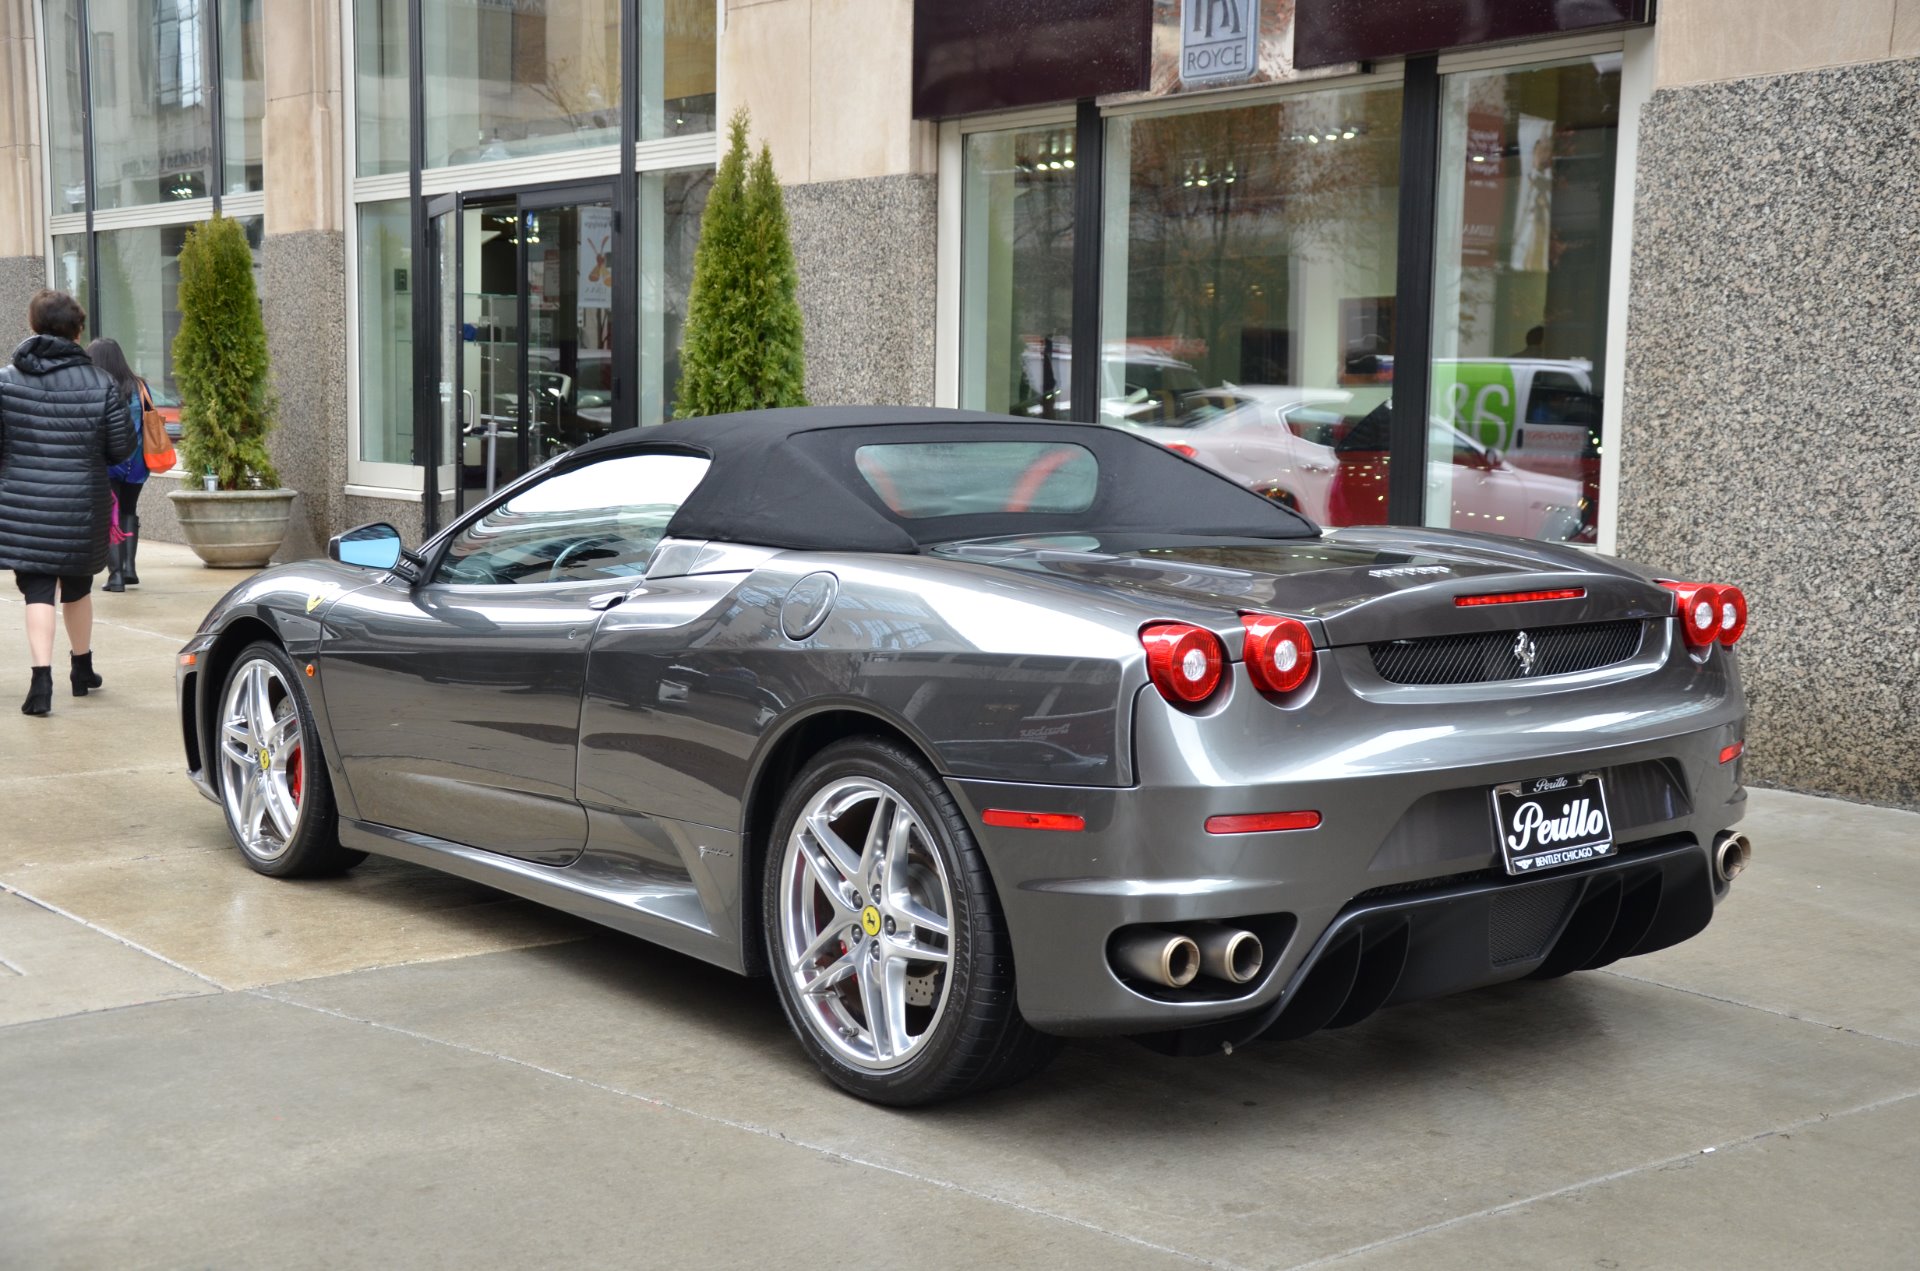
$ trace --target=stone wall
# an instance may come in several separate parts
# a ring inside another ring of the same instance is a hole
[[[261,250],[260,285],[274,385],[279,401],[278,425],[271,439],[271,451],[283,485],[304,492],[284,553],[289,559],[319,553],[345,514],[343,488],[347,480],[347,358],[352,344],[347,330],[344,235],[334,230],[266,235]]]
[[[880,404],[931,405],[934,391],[936,186],[933,176],[903,175],[788,186],[785,192],[800,283],[800,298],[806,326],[807,394],[815,405]]]
[[[1737,583],[1749,594],[1753,619],[1741,649],[1753,713],[1746,773],[1757,782],[1912,807],[1920,801],[1920,513],[1920,429],[1914,422],[1920,391],[1920,142],[1920,61],[1896,61],[1658,91],[1644,112],[1641,131],[1622,452],[1619,552],[1692,578]]]
[[[0,346],[0,354],[9,354],[14,344],[28,335],[27,309],[32,296],[47,285],[46,259],[38,255],[0,258]]]

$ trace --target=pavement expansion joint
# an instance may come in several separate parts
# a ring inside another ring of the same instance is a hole
[[[192,633],[182,634],[175,632],[158,631],[102,616],[96,611],[93,624],[96,631],[105,628],[167,641],[177,646],[182,646],[192,639]],[[14,607],[24,607],[23,602],[1,597],[0,602]]]
[[[1753,1010],[1798,1023],[1910,1048],[1920,1048],[1920,1044],[1910,1040],[1883,1035],[1848,1025],[1797,1014],[1784,1010],[1621,971],[1616,968],[1606,968],[1601,973],[1632,982],[1698,997],[1729,1005]]]
[[[507,1054],[473,1046],[326,1007],[305,1003],[261,987],[241,991],[254,997],[507,1064],[699,1120],[776,1141],[846,1164],[864,1167],[1008,1208],[1032,1217],[1058,1222],[1137,1247],[1222,1271],[1253,1271],[1241,1264],[1208,1257],[1134,1236],[1076,1217],[1048,1210],[950,1180],[920,1173],[789,1135],[775,1128],[695,1109],[655,1096],[571,1074]]]
[[[10,884],[0,881],[0,892],[11,894],[40,908],[67,919],[139,953],[143,954],[212,986],[217,990],[227,991],[227,987],[205,974],[52,903]]]
[[[1288,1271],[1305,1271],[1334,1264],[1384,1248],[1477,1221],[1497,1216],[1648,1172],[1663,1170],[1704,1157],[1731,1152],[1772,1138],[1841,1119],[1875,1112],[1920,1097],[1920,1088],[1887,1096],[1836,1112],[1824,1112],[1701,1148],[1580,1180],[1553,1189],[1425,1225],[1292,1266]]]

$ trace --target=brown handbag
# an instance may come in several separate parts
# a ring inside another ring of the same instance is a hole
[[[166,421],[161,412],[153,405],[147,385],[143,379],[139,384],[139,392],[142,409],[141,423],[142,437],[141,444],[144,462],[150,474],[171,470],[177,464],[177,454],[166,430]]]

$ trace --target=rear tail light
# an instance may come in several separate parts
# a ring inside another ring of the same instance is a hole
[[[1166,444],[1165,448],[1190,459],[1197,459],[1197,448],[1185,443],[1171,442]]]
[[[1251,613],[1241,615],[1245,629],[1244,660],[1254,685],[1265,693],[1280,694],[1292,692],[1306,682],[1312,670],[1313,652],[1311,635],[1302,623],[1294,619],[1273,615]]]
[[[1221,682],[1226,664],[1226,651],[1219,638],[1206,629],[1183,623],[1156,623],[1141,630],[1141,641],[1146,653],[1149,679],[1167,701],[1181,707],[1197,706],[1211,697]]]
[[[1720,589],[1710,584],[1662,582],[1677,598],[1679,619],[1687,643],[1695,648],[1711,645],[1718,638],[1720,622]]]
[[[1744,632],[1748,614],[1746,597],[1739,588],[1724,585],[1720,590],[1720,605],[1721,619],[1718,637],[1723,646],[1731,647],[1738,642]]]

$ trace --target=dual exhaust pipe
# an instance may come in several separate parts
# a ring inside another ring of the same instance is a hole
[[[1264,964],[1264,951],[1260,939],[1251,931],[1219,924],[1194,925],[1190,933],[1153,927],[1134,927],[1121,932],[1114,945],[1114,960],[1124,972],[1162,987],[1179,988],[1188,986],[1201,974],[1236,986],[1255,979]]]
[[[1713,844],[1712,855],[1713,867],[1716,879],[1724,884],[1729,883],[1746,869],[1751,862],[1753,849],[1751,842],[1744,833],[1726,832],[1718,836]]]

